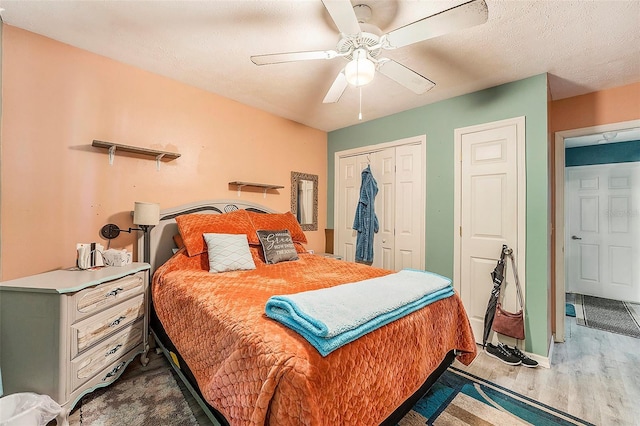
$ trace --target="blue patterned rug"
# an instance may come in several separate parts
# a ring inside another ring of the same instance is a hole
[[[427,395],[418,401],[411,412],[404,417],[397,425],[402,426],[437,425],[516,425],[525,425],[530,424],[538,426],[565,425],[592,425],[568,414],[470,374],[462,371],[454,367],[450,367],[434,385]]]

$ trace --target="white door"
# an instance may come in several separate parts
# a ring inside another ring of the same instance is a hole
[[[519,201],[524,206],[524,185],[520,186],[523,173],[519,176],[519,156],[524,156],[524,143],[518,140],[524,138],[524,118],[456,130],[456,147],[460,162],[457,168],[456,190],[460,195],[456,205],[458,233],[454,277],[473,329],[476,341],[481,343],[483,339],[484,317],[493,283],[490,275],[495,267],[504,243],[514,250],[521,286],[525,286],[523,245],[519,234],[522,211]],[[507,271],[507,286],[503,288],[503,306],[514,313],[516,306],[516,294],[512,267],[508,262]]]
[[[395,148],[389,148],[371,154],[371,169],[378,186],[378,193],[375,199],[375,210],[379,223],[379,229],[378,233],[374,235],[374,253],[373,266],[393,270],[395,263],[394,259],[395,255],[395,235],[396,220],[395,216],[396,196],[396,152]]]
[[[335,242],[334,253],[341,255],[344,260],[353,262],[355,261],[356,241],[356,232],[353,228],[353,222],[358,201],[361,181],[361,172],[368,164],[367,155],[360,155],[341,158],[338,164],[338,169],[336,173],[338,191],[336,191],[337,197],[336,203],[335,226],[334,234],[335,236]]]
[[[640,269],[638,259],[640,259],[640,217],[638,204],[640,199],[640,163],[626,163],[589,166],[571,167],[566,169],[567,218],[568,222],[566,239],[567,291],[594,296],[640,303]]]
[[[420,236],[424,234],[425,219],[423,213],[426,195],[421,183],[421,175],[423,171],[423,157],[421,147],[417,145],[404,145],[396,148],[395,156],[396,161],[395,200],[395,253],[394,258],[395,264],[393,269],[398,270],[406,268],[423,269],[425,248]]]

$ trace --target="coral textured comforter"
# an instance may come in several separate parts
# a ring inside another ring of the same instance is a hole
[[[257,248],[251,248],[257,269],[248,271],[237,271],[214,274],[208,272],[209,266],[206,252],[189,258],[182,250],[156,271],[152,287],[154,308],[167,333],[193,373],[205,399],[226,417],[231,425],[377,425],[413,394],[453,348],[465,352],[457,358],[468,365],[476,354],[474,339],[462,302],[457,295],[441,300],[367,334],[323,357],[300,335],[266,316],[265,305],[270,296],[327,287],[384,275],[390,271],[309,254],[300,254],[300,260],[269,265],[265,264]]]

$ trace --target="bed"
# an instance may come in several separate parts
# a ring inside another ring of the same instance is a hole
[[[461,299],[456,295],[440,300],[377,329],[323,356],[299,334],[265,315],[265,304],[272,295],[297,293],[388,275],[391,271],[307,253],[304,247],[305,236],[292,215],[276,213],[256,204],[222,200],[199,202],[161,212],[160,224],[151,230],[152,302],[151,328],[155,341],[215,424],[230,425],[268,424],[273,425],[395,425],[456,358],[468,365],[476,355],[475,341]],[[250,256],[255,268],[209,273],[217,254],[207,251],[203,233],[246,235]],[[255,235],[258,230],[287,230],[295,248],[295,260],[266,263],[273,253],[265,250]]]

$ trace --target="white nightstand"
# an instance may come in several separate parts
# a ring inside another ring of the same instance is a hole
[[[141,360],[144,365],[148,362],[148,278],[150,265],[144,263],[135,263],[122,267],[107,267],[95,270],[59,270],[0,283],[0,357],[5,395],[17,392],[33,392],[49,395],[64,408],[57,420],[58,425],[68,425],[68,414],[82,396],[98,388],[106,386],[116,380],[136,355],[142,353]]]

